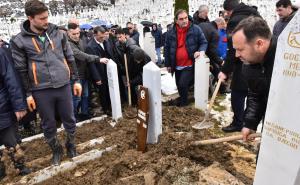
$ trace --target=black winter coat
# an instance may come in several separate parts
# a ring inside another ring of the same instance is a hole
[[[106,58],[111,59],[115,61],[113,49],[109,41],[104,41],[104,47],[105,51],[103,51],[100,45],[96,42],[94,38],[92,38],[88,44],[86,49],[86,53],[88,54],[100,56],[98,57],[102,58]],[[107,83],[107,75],[106,64],[100,63],[89,63],[88,65],[90,74],[93,80],[96,82],[101,80],[103,84],[104,83]]]
[[[235,57],[235,49],[233,48],[231,34],[234,29],[238,24],[241,21],[246,18],[250,16],[259,16],[259,14],[255,8],[248,6],[243,3],[240,3],[240,5],[234,9],[232,14],[227,25],[228,48],[227,53],[227,57],[225,61],[224,65],[221,70],[224,73],[228,76],[229,74],[233,72],[231,87],[232,90],[243,91],[247,91],[247,85],[245,81],[244,77],[242,73],[242,61],[238,58]]]
[[[277,42],[277,38],[273,37],[269,48],[266,54],[262,63],[256,64],[247,65],[243,64],[243,69],[242,71],[245,77],[248,87],[247,105],[245,110],[244,117],[245,127],[256,130],[258,125],[264,116],[265,114],[270,86],[273,68],[276,50]]]
[[[207,23],[206,22],[204,23],[200,23],[199,25],[203,32],[205,36],[208,43],[208,48],[207,46],[206,54],[210,60],[211,65],[213,65],[213,67],[219,68],[219,66],[221,66],[223,61],[222,60],[219,56],[218,53],[218,45],[219,39],[218,30],[217,26],[215,22],[211,22]]]
[[[153,30],[152,29],[151,33],[155,40],[155,48],[160,48],[162,45],[162,32],[160,30],[156,29],[155,31]]]
[[[151,59],[145,52],[145,60],[144,60],[139,63],[138,63],[135,61],[133,53],[137,50],[143,50],[138,46],[137,46],[134,40],[130,38],[128,40],[127,38],[126,44],[119,44],[117,48],[118,57],[122,67],[121,68],[121,73],[122,75],[126,75],[125,67],[124,54],[125,53],[126,55],[128,67],[129,78],[131,86],[133,86],[142,85],[143,79],[143,66],[147,63],[151,61]]]
[[[199,17],[198,14],[199,14],[197,10],[193,15],[193,23],[197,25],[199,25],[201,23],[210,22],[210,20],[208,18],[204,19]]]
[[[25,110],[27,109],[27,107],[22,89],[22,87],[20,83],[20,79],[19,79],[15,70],[13,66],[13,62],[11,57],[8,52],[7,54],[3,48],[0,48],[0,130],[1,130],[10,126],[16,122],[16,118],[14,114],[14,112]]]

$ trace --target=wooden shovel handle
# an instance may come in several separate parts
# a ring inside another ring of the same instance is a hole
[[[225,137],[214,139],[205,140],[199,141],[195,141],[190,144],[194,146],[203,145],[214,144],[224,142],[239,140],[243,139],[243,135],[241,134],[237,135],[236,135]],[[261,137],[261,133],[253,133],[248,136],[248,138],[252,138]]]
[[[129,79],[128,66],[127,57],[125,53],[124,55],[125,68],[126,72],[126,77],[127,85],[129,83]],[[127,87],[128,91],[128,103],[130,107],[132,105],[131,98],[131,89],[130,85]]]
[[[208,114],[209,114],[212,108],[212,106],[214,103],[215,99],[220,87],[222,81],[221,80],[220,78],[217,83],[216,87],[214,91],[211,99],[209,104],[208,111],[207,110]]]

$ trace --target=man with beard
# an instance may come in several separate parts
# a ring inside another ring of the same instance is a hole
[[[165,65],[170,73],[175,73],[176,83],[179,94],[179,102],[175,102],[177,106],[188,106],[188,94],[189,88],[192,84],[194,80],[194,69],[195,59],[199,57],[204,57],[205,52],[207,48],[207,41],[201,29],[190,21],[186,10],[180,9],[176,12],[175,19],[176,23],[171,30],[167,32],[164,51],[165,61]]]
[[[241,131],[243,126],[244,110],[245,100],[247,96],[248,89],[242,73],[242,61],[238,58],[235,57],[235,50],[232,46],[232,40],[231,36],[232,32],[239,22],[248,17],[252,15],[255,16],[259,16],[259,14],[255,8],[251,7],[239,2],[239,0],[225,0],[223,6],[225,10],[226,15],[230,17],[227,26],[227,37],[228,45],[227,56],[223,66],[222,65],[221,71],[218,76],[219,79],[225,80],[232,72],[231,91],[231,103],[232,109],[234,114],[232,123],[228,126],[221,128],[225,132],[232,132]]]
[[[279,0],[276,4],[276,10],[278,15],[280,19],[281,20],[278,20],[274,26],[273,31],[273,35],[278,37],[280,34],[284,29],[290,21],[294,16],[296,12],[294,8],[293,9],[292,4],[290,0]]]
[[[256,131],[258,125],[263,118],[265,114],[271,80],[275,56],[277,43],[277,38],[273,37],[267,23],[262,18],[258,17],[250,17],[240,22],[240,23],[232,33],[233,47],[236,51],[235,55],[244,63],[242,73],[244,74],[248,87],[247,104],[244,117],[244,126],[242,130],[243,138],[245,140],[247,140],[248,135],[252,132]]]
[[[36,107],[41,118],[41,125],[47,142],[51,148],[53,153],[52,162],[55,165],[59,165],[63,155],[63,149],[57,137],[57,133],[55,114],[57,112],[61,121],[63,122],[66,133],[66,141],[65,145],[67,150],[68,157],[72,158],[76,156],[75,141],[74,142],[76,125],[73,110],[71,89],[70,82],[70,78],[75,81],[73,89],[74,95],[81,96],[81,84],[77,81],[78,73],[73,54],[67,38],[62,32],[60,32],[57,26],[48,22],[48,9],[45,4],[37,0],[30,0],[25,3],[25,13],[28,19],[21,26],[21,32],[13,40],[11,46],[15,66],[21,77],[27,97],[27,104],[30,111],[33,111]]]

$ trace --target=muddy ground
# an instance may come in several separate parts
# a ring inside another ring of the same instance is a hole
[[[193,141],[219,137],[224,135],[216,122],[214,128],[203,130],[194,130],[191,126],[195,120],[202,120],[203,113],[191,107],[181,108],[170,106],[168,107],[163,107],[163,133],[159,139],[159,143],[155,145],[148,145],[145,153],[138,152],[136,149],[137,142],[136,137],[136,119],[121,119],[114,128],[109,123],[112,121],[108,118],[101,121],[91,123],[77,129],[76,143],[81,143],[97,137],[103,136],[105,140],[104,143],[95,147],[103,149],[108,146],[117,145],[117,147],[110,152],[104,154],[100,159],[82,164],[73,170],[62,173],[42,183],[51,185],[56,184],[157,184],[161,185],[176,184],[209,184],[205,178],[199,175],[200,172],[213,164],[217,164],[223,171],[231,173],[240,182],[236,184],[252,184],[255,170],[255,156],[252,145],[244,144],[238,142],[217,144],[206,146],[191,146],[189,142]],[[49,148],[43,139],[39,139],[29,143],[24,143],[22,147],[25,149],[26,161],[33,172],[49,166],[50,162],[49,158],[44,158],[51,153]],[[17,182],[21,177],[7,177],[2,180],[1,184],[5,184],[9,182]],[[30,162],[39,158],[46,159],[33,164]],[[61,133],[59,138],[64,139]],[[234,182],[227,181],[229,185]]]

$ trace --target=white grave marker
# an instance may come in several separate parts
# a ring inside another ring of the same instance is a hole
[[[158,137],[162,132],[162,116],[161,85],[161,79],[160,68],[156,66],[153,62],[150,62],[144,66],[143,69],[143,86],[148,88],[149,96],[149,104],[150,108],[149,115],[148,129],[147,136],[147,143],[149,143],[153,144],[158,142]]]
[[[208,58],[200,57],[202,58],[197,58],[195,62],[195,76],[194,81],[195,79],[194,86],[194,92],[195,104],[195,108],[203,110],[203,111],[207,109],[208,96],[209,88],[209,60]]]
[[[300,185],[300,178],[299,180],[300,173],[299,169],[300,167],[300,114],[300,11],[293,18],[279,37],[277,47],[268,101],[267,108],[262,136],[262,141],[260,149],[258,163],[255,176],[254,185]]]
[[[156,64],[156,57],[155,44],[155,40],[151,34],[151,32],[147,32],[145,33],[144,42],[144,51],[150,56],[151,60],[155,62]]]
[[[140,35],[139,38],[139,42],[140,46],[144,51],[144,42],[143,29],[143,25],[141,24],[137,24],[138,31]]]
[[[118,75],[117,67],[116,63],[112,60],[108,60],[110,61],[107,64],[107,73],[109,89],[111,103],[112,111],[112,118],[115,120],[117,120],[122,117],[121,105],[120,96],[119,86]]]

